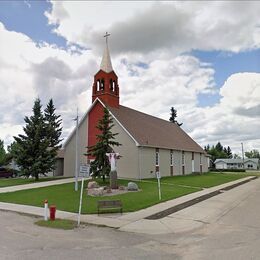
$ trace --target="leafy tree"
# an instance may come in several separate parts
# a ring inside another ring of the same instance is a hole
[[[112,129],[114,125],[113,120],[107,108],[104,108],[104,114],[102,119],[100,119],[96,128],[99,130],[100,134],[97,134],[97,143],[93,146],[88,147],[88,150],[87,155],[91,155],[95,158],[93,162],[91,164],[91,169],[93,173],[94,176],[102,176],[103,180],[105,179],[105,176],[108,176],[110,172],[110,166],[108,158],[105,153],[110,153],[114,150],[113,149],[112,147],[121,145],[119,142],[115,141],[115,136],[119,134],[117,133],[112,133]]]
[[[259,158],[260,160],[260,154],[258,150],[254,149],[248,152],[245,152],[245,156],[248,158]]]
[[[46,135],[47,129],[44,117],[41,108],[41,104],[40,99],[36,99],[33,108],[33,114],[30,118],[26,116],[24,120],[26,124],[23,129],[25,134],[21,134],[14,138],[17,143],[14,152],[13,150],[16,162],[20,167],[21,171],[27,176],[32,175],[37,181],[40,174],[44,174],[53,169],[53,150],[49,149],[50,145],[50,140]]]
[[[0,139],[0,166],[5,164],[6,162],[6,152],[4,146],[4,141]]]
[[[169,119],[169,121],[178,125],[179,126],[180,126],[184,123],[178,123],[177,119],[176,121],[177,115],[177,111],[178,110],[174,109],[174,107],[171,107],[170,112],[171,110],[170,115],[171,115]]]
[[[235,159],[241,159],[241,156],[237,154],[234,154],[233,157]]]

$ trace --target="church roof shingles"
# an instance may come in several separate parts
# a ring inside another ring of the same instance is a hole
[[[175,124],[159,118],[146,114],[124,106],[119,105],[119,108],[114,108],[110,107],[108,108],[114,116],[120,123],[129,133],[137,142],[140,146],[144,146],[177,150],[189,151],[194,152],[204,153],[204,150],[187,134],[178,126]]]

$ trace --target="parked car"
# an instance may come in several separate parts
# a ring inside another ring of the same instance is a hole
[[[9,170],[3,167],[0,167],[0,178],[7,178],[11,177],[12,178],[16,176],[16,174]]]

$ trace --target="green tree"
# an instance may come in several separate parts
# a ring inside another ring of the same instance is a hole
[[[48,147],[51,157],[51,161],[50,165],[51,170],[54,170],[56,165],[56,159],[57,153],[59,149],[61,146],[60,144],[62,140],[60,137],[62,133],[62,129],[61,124],[62,124],[62,120],[60,115],[56,115],[55,112],[56,108],[54,106],[53,101],[54,100],[50,99],[45,110],[44,111],[44,119],[46,126],[45,125],[46,129],[45,128],[46,133],[46,137],[49,141],[49,147]]]
[[[19,166],[24,175],[28,176],[31,175],[38,181],[40,174],[44,174],[53,169],[53,152],[49,150],[50,144],[49,138],[46,137],[46,129],[47,129],[43,114],[41,108],[42,108],[41,104],[40,99],[36,99],[33,108],[33,114],[30,118],[26,116],[24,120],[26,124],[23,129],[25,134],[21,134],[14,138],[17,143],[16,147],[14,150],[14,155],[16,162]]]
[[[175,107],[171,107],[170,111],[170,115],[171,115],[169,119],[169,121],[178,125],[179,126],[180,126],[184,123],[178,123],[177,119],[176,121],[177,115],[177,110],[173,108]]]
[[[227,149],[227,153],[226,153],[229,159],[230,158],[231,160],[232,156],[232,152],[230,146],[228,146]]]
[[[229,146],[227,148],[223,146],[219,141],[215,146],[213,144],[210,148],[210,145],[205,146],[204,149],[210,156],[213,163],[213,166],[215,161],[215,160],[221,158],[232,158],[232,154],[231,150]]]
[[[259,158],[260,160],[260,154],[258,150],[254,149],[248,152],[245,152],[245,156],[248,158]]]
[[[95,127],[99,130],[100,134],[97,134],[97,143],[93,146],[88,147],[87,155],[91,155],[95,158],[93,162],[91,164],[91,169],[93,173],[94,176],[102,176],[103,180],[105,179],[105,176],[108,176],[110,172],[110,166],[108,158],[105,153],[110,153],[113,151],[113,147],[116,146],[120,146],[121,144],[115,140],[116,135],[118,135],[118,133],[112,133],[112,129],[114,125],[113,120],[107,108],[104,108],[104,113],[103,117],[99,120],[98,125]]]
[[[242,159],[240,155],[236,154],[233,154],[233,158],[236,159]]]
[[[4,146],[4,141],[0,139],[0,166],[5,164],[6,162],[6,152]]]
[[[215,147],[215,148],[218,152],[222,152],[223,151],[223,147],[220,142],[218,142]]]
[[[62,120],[60,115],[56,115],[55,112],[56,108],[54,106],[53,101],[54,100],[50,99],[45,110],[44,111],[44,117],[46,124],[46,136],[49,140],[50,144],[50,147],[54,148],[57,151],[61,146],[60,144],[62,140],[60,137],[62,133],[62,129],[61,124],[62,124]]]

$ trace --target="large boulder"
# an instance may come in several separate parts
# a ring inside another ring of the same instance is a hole
[[[133,182],[129,182],[127,188],[128,191],[138,191],[138,185],[137,184]]]
[[[99,187],[98,183],[95,181],[90,181],[88,184],[88,189],[92,189],[97,188]]]

